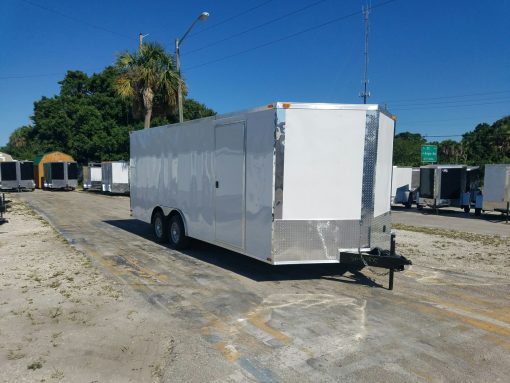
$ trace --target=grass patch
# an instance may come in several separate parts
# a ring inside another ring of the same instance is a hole
[[[41,361],[36,361],[32,363],[27,366],[27,369],[34,370],[42,368],[42,364]]]
[[[7,356],[7,359],[10,360],[14,360],[21,359],[25,357],[25,354],[21,352],[19,352],[19,350],[15,351],[15,350],[10,350]]]

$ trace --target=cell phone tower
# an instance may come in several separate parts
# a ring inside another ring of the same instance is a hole
[[[362,7],[362,12],[364,21],[365,31],[364,57],[364,74],[363,85],[364,89],[359,95],[363,100],[365,105],[369,96],[370,98],[370,93],[368,90],[368,82],[369,84],[368,75],[368,43],[370,26],[369,23],[370,5],[368,4]]]

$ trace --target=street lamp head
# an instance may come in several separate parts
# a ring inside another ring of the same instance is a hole
[[[202,12],[200,16],[199,15],[199,20],[204,21],[208,19],[209,15],[209,13],[207,12]]]

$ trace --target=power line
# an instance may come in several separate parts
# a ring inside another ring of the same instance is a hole
[[[104,67],[98,67],[87,70],[80,69],[72,70],[65,70],[67,71],[48,73],[42,74],[14,75],[0,76],[0,80],[17,79],[41,78],[46,77],[53,77],[65,75],[67,72],[71,71],[92,72],[106,69],[108,65]]]
[[[436,97],[420,98],[410,99],[402,100],[404,99],[390,101],[386,101],[387,103],[391,103],[396,104],[403,102],[421,101],[436,100],[454,98],[468,97],[472,96],[489,95],[493,94],[506,93],[510,92],[510,90],[503,90],[499,91],[495,91],[483,92],[467,94],[446,96]]]
[[[498,101],[482,103],[477,103],[461,105],[457,105],[435,106],[432,107],[428,106],[424,106],[412,108],[401,108],[393,109],[392,107],[392,111],[405,111],[414,110],[433,109],[454,108],[461,108],[473,106],[490,105],[496,104],[507,103],[510,101],[510,99],[506,99],[503,101]]]
[[[259,8],[260,8],[273,1],[274,0],[269,0],[260,4],[241,12],[234,15],[217,23],[204,28],[196,32],[190,34],[188,37],[194,36],[202,33],[211,29],[217,28],[217,27],[237,18],[244,15],[249,13]]]
[[[184,69],[189,70],[195,69],[212,64],[232,58],[246,53],[266,47],[295,37],[304,34],[324,27],[343,20],[356,16],[360,15],[363,11],[358,11],[336,18],[335,18],[325,22],[302,30],[283,37],[260,44],[247,49],[206,62],[193,66]],[[371,7],[372,9],[384,6],[399,0],[389,0],[384,2],[379,3]]]
[[[131,40],[133,38],[123,34],[98,25],[93,24],[85,20],[64,13],[52,8],[47,7],[43,5],[27,0],[20,0],[27,4],[58,15],[68,19],[88,26],[88,27],[103,31],[104,32]]]
[[[234,38],[245,34],[264,27],[291,16],[318,5],[328,0],[320,0],[315,2],[283,15],[265,22],[249,28],[240,32],[236,33],[224,38],[213,42],[198,48],[192,50],[185,53],[185,55],[189,55],[217,45]]]
[[[402,123],[409,124],[420,124],[425,123],[425,124],[429,123],[432,124],[440,122],[462,121],[471,121],[475,119],[479,120],[488,119],[492,119],[496,118],[498,119],[502,118],[500,114],[496,115],[494,115],[483,117],[485,118],[473,117],[456,118],[450,119],[442,119],[432,120],[410,121],[402,121]]]
[[[461,100],[443,101],[429,102],[419,103],[397,104],[396,107],[399,108],[403,108],[419,106],[438,105],[456,104],[465,103],[472,103],[489,101],[498,100],[504,100],[510,97],[505,95],[504,97],[500,97],[496,98],[492,97],[488,98],[487,97],[479,98],[473,98]],[[392,107],[394,104],[389,105]]]

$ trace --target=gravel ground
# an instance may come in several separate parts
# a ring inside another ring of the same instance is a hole
[[[159,381],[173,369],[185,368],[191,364],[189,358],[201,357],[207,361],[207,350],[188,350],[189,340],[195,336],[184,330],[170,334],[166,329],[169,318],[143,300],[125,294],[125,289],[99,271],[90,258],[75,249],[43,219],[22,203],[15,199],[11,202],[8,217],[9,222],[0,227],[0,381],[5,382],[136,382]],[[213,370],[201,375],[204,379],[214,378]],[[179,358],[182,363],[176,363],[170,368],[166,364]],[[216,364],[221,368],[221,360]]]
[[[472,273],[485,272],[500,276],[510,276],[510,237],[503,236],[462,232],[445,229],[424,227],[401,224],[395,224],[394,227],[397,234],[397,251],[412,259],[413,264],[446,270]]]
[[[501,267],[508,244],[505,236],[467,234],[441,227],[398,225],[398,249],[415,262],[412,269],[396,274],[394,291],[386,291],[387,279],[366,269],[353,275],[338,265],[271,266],[199,241],[186,251],[178,252],[153,242],[148,225],[129,217],[129,198],[74,192],[65,193],[39,191],[12,195],[13,205],[8,215],[10,222],[0,227],[0,381],[141,382],[336,382],[340,380],[347,382],[504,382],[510,374],[510,321],[508,263]],[[23,200],[56,228],[58,233],[24,205]]]

